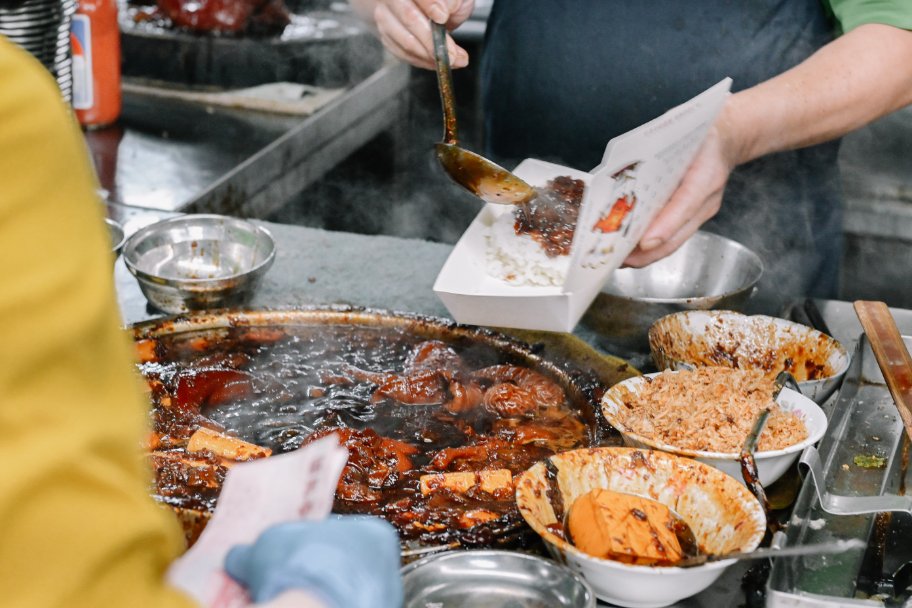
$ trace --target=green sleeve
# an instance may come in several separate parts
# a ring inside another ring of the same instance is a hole
[[[908,0],[827,0],[827,4],[839,25],[842,32],[847,32],[861,25],[872,23],[889,25],[908,30],[912,30],[912,2]]]
[[[36,60],[0,37],[0,420],[0,584],[3,605],[35,608],[190,607],[190,600],[165,584],[165,570],[182,548],[175,516],[154,504],[148,493],[150,474],[139,449],[147,422],[147,408],[133,364],[130,343],[121,326],[113,285],[113,263],[85,143],[51,76]]]

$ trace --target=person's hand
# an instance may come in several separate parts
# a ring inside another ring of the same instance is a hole
[[[707,221],[719,211],[725,186],[730,174],[736,163],[727,129],[728,123],[723,115],[710,130],[707,137],[674,193],[646,230],[637,247],[624,262],[625,266],[642,267],[667,256],[675,251]]]
[[[329,608],[399,608],[403,600],[400,568],[400,547],[397,532],[388,522],[375,517],[350,516],[333,518],[317,522],[295,522],[278,525],[268,529],[251,545],[236,546],[230,550],[225,563],[226,572],[245,587],[254,602],[270,601],[287,590],[302,590],[318,598]]]
[[[474,7],[474,0],[375,0],[372,15],[380,38],[385,47],[395,56],[415,66],[428,69],[435,69],[431,30],[429,20],[446,25],[448,30],[454,29],[469,17]],[[468,54],[448,36],[447,42],[451,67],[460,68],[468,65]]]

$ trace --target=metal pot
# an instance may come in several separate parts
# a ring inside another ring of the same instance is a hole
[[[233,327],[342,325],[399,328],[423,339],[437,339],[466,346],[481,345],[492,347],[504,355],[505,359],[524,364],[554,379],[566,392],[572,405],[578,408],[590,429],[589,444],[596,445],[619,442],[619,436],[604,422],[599,406],[601,395],[608,386],[638,373],[623,361],[609,357],[602,358],[582,342],[548,343],[531,344],[484,328],[460,325],[448,320],[425,316],[349,307],[286,309],[284,310],[225,310],[195,313],[139,323],[133,326],[133,333],[136,340]],[[183,526],[189,542],[193,542],[208,521],[209,512],[173,507]],[[443,546],[404,546],[404,556],[409,557],[447,548]],[[592,361],[593,356],[601,360],[601,365]],[[527,339],[534,337],[526,333]]]
[[[732,240],[712,233],[699,231],[673,254],[644,268],[624,268],[614,272],[583,318],[581,323],[596,332],[609,348],[613,348],[622,356],[649,352],[648,331],[653,322],[665,315],[685,310],[727,309],[741,311],[756,289],[756,285],[763,272],[763,265],[758,255],[746,247]]]

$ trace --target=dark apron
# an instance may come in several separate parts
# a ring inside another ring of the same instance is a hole
[[[488,24],[482,68],[487,154],[510,167],[530,156],[589,171],[599,162],[608,140],[657,116],[730,75],[734,92],[754,85],[795,66],[832,38],[832,29],[819,0],[661,0],[648,2],[632,0],[496,0]],[[736,169],[728,183],[721,212],[703,227],[738,240],[762,256],[766,269],[759,294],[752,302],[753,311],[777,314],[791,297],[806,295],[835,297],[842,246],[842,205],[837,160],[839,141],[768,156]]]

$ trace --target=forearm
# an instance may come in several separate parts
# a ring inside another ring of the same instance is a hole
[[[869,24],[861,26],[827,45],[798,66],[774,78],[731,96],[720,121],[732,164],[739,164],[770,153],[812,145],[841,136],[912,102],[912,32],[886,25]]]

